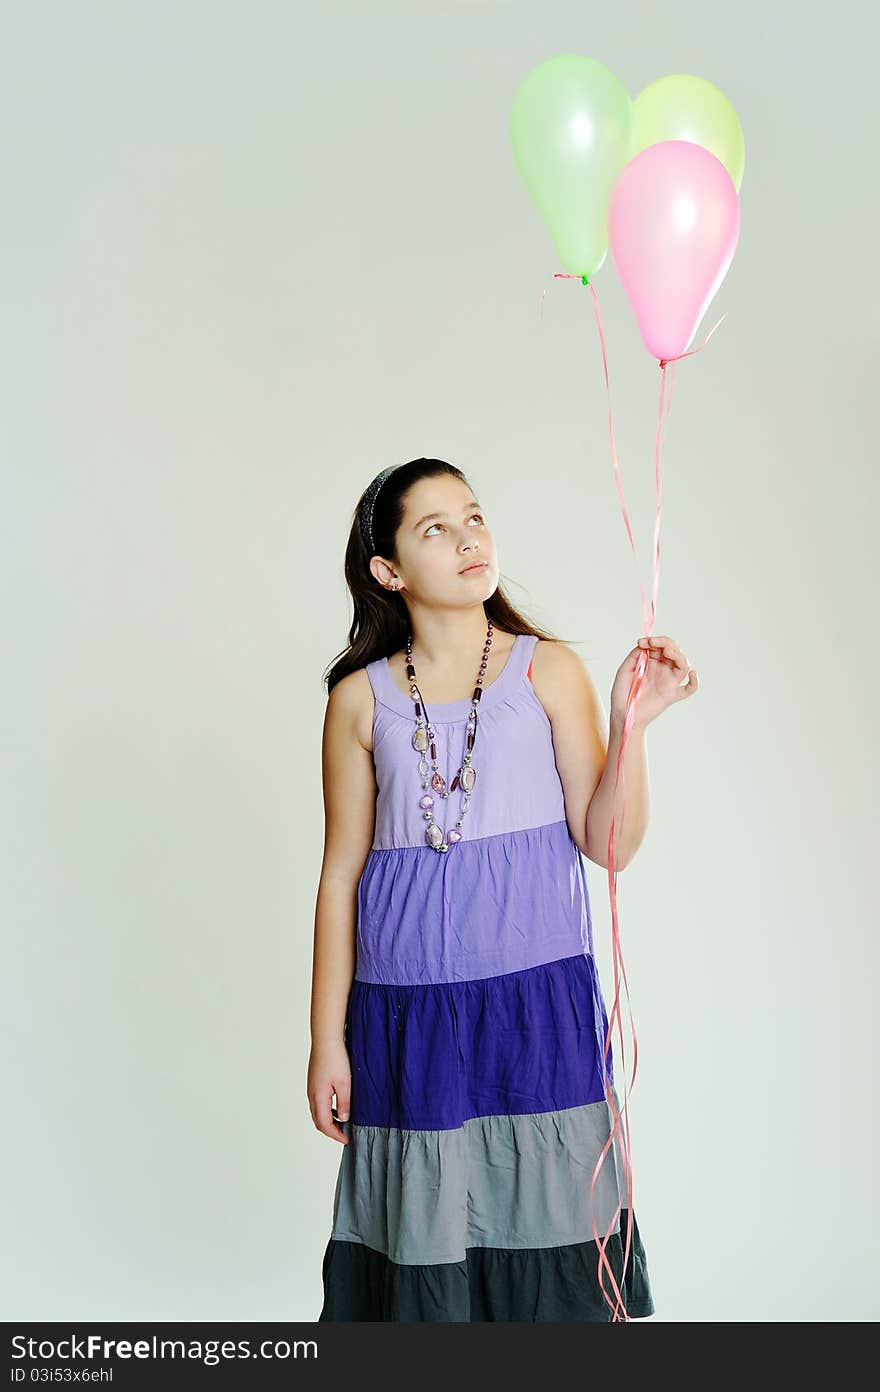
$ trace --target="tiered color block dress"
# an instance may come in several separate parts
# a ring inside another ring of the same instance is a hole
[[[413,701],[395,684],[385,657],[366,666],[375,698],[373,737],[378,790],[374,840],[358,885],[357,961],[344,1024],[352,1071],[351,1105],[335,1191],[332,1228],[322,1264],[324,1299],[319,1321],[610,1321],[613,1312],[600,1287],[590,1208],[590,1180],[613,1120],[603,1087],[602,1055],[608,1021],[593,955],[592,926],[584,859],[570,836],[548,718],[531,685],[530,670],[536,637],[518,634],[502,672],[483,689],[473,761],[478,777],[459,843],[440,854],[425,843]],[[600,1169],[592,1214],[603,1238],[618,1202],[624,1206],[605,1249],[619,1286],[629,1211],[618,1133]],[[449,785],[460,764],[471,700],[427,705],[437,736],[438,764]],[[655,1313],[644,1250],[634,1214],[623,1296],[631,1319]],[[447,830],[459,816],[460,790],[435,801],[435,817]],[[603,1268],[603,1285],[613,1300],[610,1277]]]

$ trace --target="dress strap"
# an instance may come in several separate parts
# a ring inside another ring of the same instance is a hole
[[[531,681],[531,670],[533,653],[539,640],[536,635],[522,634],[517,637],[516,651],[511,655],[511,661],[515,661],[516,669],[512,675],[522,681]]]
[[[387,659],[379,658],[367,664],[365,669],[367,673],[374,696],[377,700],[396,709],[401,709],[408,700],[399,690],[390,675],[387,665]]]

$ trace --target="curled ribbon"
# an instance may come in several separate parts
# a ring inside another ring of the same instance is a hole
[[[624,1085],[624,1105],[619,1111],[615,1105],[611,1049],[613,1026],[617,1019],[621,1064],[626,1072],[620,994],[620,977],[624,982],[633,1043],[633,1068],[630,1085],[634,1084],[637,1072],[638,1044],[630,1002],[629,989],[621,946],[617,902],[617,872],[614,851],[617,816],[613,811],[607,847],[608,877],[612,926],[612,959],[615,994],[604,1043],[603,1067],[606,1098],[614,1118],[610,1134],[600,1154],[591,1179],[590,1198],[592,1228],[599,1255],[598,1268],[600,1288],[612,1311],[612,1322],[631,1320],[605,1249],[612,1234],[618,1227],[623,1204],[618,1203],[602,1240],[593,1216],[593,1198],[598,1176],[623,1117],[627,1137],[619,1142],[623,1168],[627,1178],[627,1204],[628,1218],[621,1279],[623,1285],[631,1248],[633,1207],[633,1173],[627,1105],[628,1089]],[[674,387],[676,361],[702,351],[727,314],[723,314],[697,348],[669,358],[658,359],[662,374],[654,450],[656,498],[652,593],[649,613],[642,584],[639,578],[645,636],[651,636],[655,621],[659,581],[660,527],[662,512],[662,451],[665,440],[665,420],[668,416]],[[626,747],[631,733],[649,659],[647,651],[641,651],[638,656],[628,696],[615,772],[613,807],[617,805],[618,786],[621,794],[620,823],[623,827],[626,807],[624,765]],[[590,289],[597,321],[608,402],[608,419],[613,469],[625,526],[635,560],[635,545],[624,495],[614,435],[606,344],[596,292],[588,277],[556,272],[554,278],[576,278]],[[615,1294],[612,1300],[603,1284],[603,1268],[607,1270]],[[669,394],[666,399],[666,367],[671,363]],[[541,296],[541,319],[543,315],[546,286]]]

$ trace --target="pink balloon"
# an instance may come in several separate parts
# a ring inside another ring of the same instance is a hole
[[[719,287],[732,261],[739,235],[740,207],[735,185],[724,164],[704,146],[685,140],[670,140],[650,145],[629,161],[616,179],[609,206],[608,222],[609,244],[618,274],[634,310],[645,347],[658,359],[676,358],[687,350],[705,311]]]

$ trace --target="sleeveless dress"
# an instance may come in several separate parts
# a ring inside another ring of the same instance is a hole
[[[611,1321],[614,1292],[606,1266],[600,1283],[592,1217],[603,1239],[619,1202],[622,1209],[604,1249],[631,1319],[655,1313],[644,1250],[634,1214],[626,1272],[621,1286],[629,1198],[618,1134],[604,1159],[590,1208],[591,1176],[614,1122],[602,1082],[607,1017],[593,954],[592,925],[584,859],[569,834],[549,719],[529,680],[536,636],[518,634],[501,673],[482,690],[473,758],[477,775],[460,842],[439,853],[425,842],[413,701],[396,686],[384,657],[365,666],[374,693],[373,754],[378,788],[374,839],[357,886],[357,963],[345,1015],[345,1038],[352,1069],[351,1101],[334,1197],[332,1227],[322,1262],[323,1304],[318,1321]],[[450,786],[464,751],[470,698],[427,706],[437,734],[438,767]],[[459,817],[461,792],[435,798],[434,817],[447,830]]]

